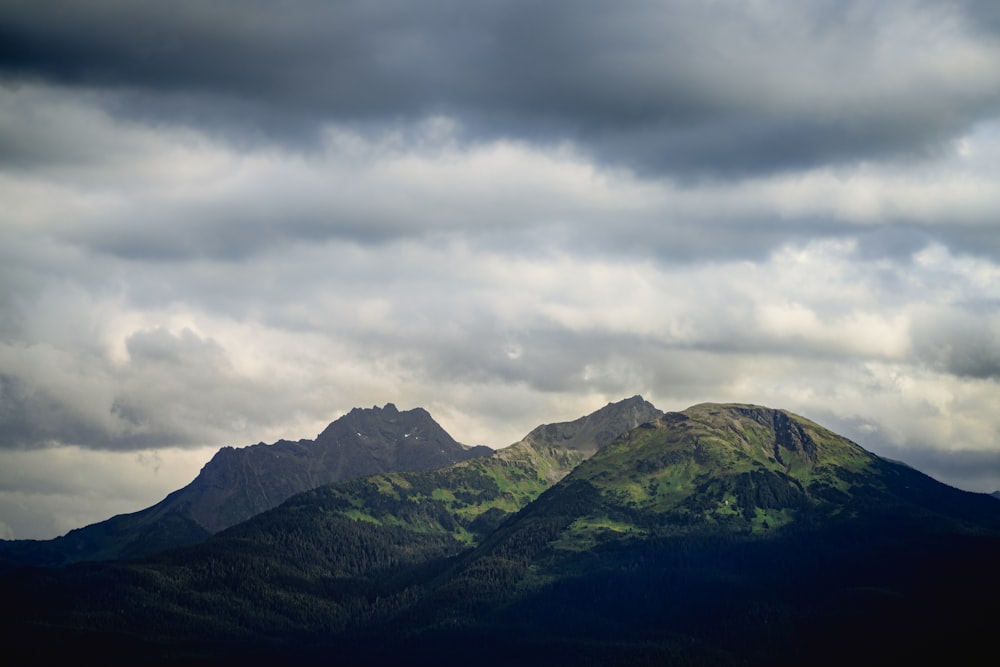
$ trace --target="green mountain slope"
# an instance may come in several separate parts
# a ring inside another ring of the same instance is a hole
[[[697,663],[750,664],[805,660],[820,664],[903,659],[946,648],[959,655],[973,656],[970,646],[982,647],[992,603],[1000,591],[993,569],[1000,555],[1000,508],[992,497],[950,488],[904,465],[881,459],[855,444],[795,414],[753,406],[705,404],[644,424],[606,446],[459,560],[406,618],[405,626],[421,625],[425,637],[459,637],[470,642],[488,642],[492,629],[501,627],[518,641],[494,646],[498,663],[542,656],[558,660],[571,647],[632,656],[627,661],[667,659]],[[864,650],[843,638],[872,644]]]
[[[309,504],[323,507],[325,511],[377,525],[398,526],[415,532],[445,535],[463,544],[475,544],[504,520],[535,500],[540,494],[568,474],[580,463],[610,441],[640,424],[657,419],[662,413],[639,396],[610,404],[591,414],[574,421],[539,426],[521,440],[486,457],[477,458],[434,471],[415,473],[394,473],[368,476],[351,482],[325,486],[297,497],[288,504],[289,508]]]
[[[596,453],[483,545],[480,557],[489,558],[492,549],[503,549],[506,542],[531,543],[532,549],[518,549],[522,559],[529,559],[536,546],[556,571],[561,563],[615,542],[630,543],[647,539],[708,536],[714,539],[762,538],[783,533],[842,524],[857,527],[889,518],[897,525],[920,525],[920,529],[976,534],[1000,533],[1000,509],[989,496],[964,492],[941,484],[905,465],[881,459],[852,442],[804,418],[782,411],[753,406],[702,404],[679,413],[670,413],[628,432]],[[545,567],[535,567],[532,571],[544,578]]]
[[[795,522],[861,518],[889,514],[974,526],[981,522],[998,529],[996,512],[983,496],[961,492],[936,482],[906,466],[881,459],[852,442],[804,418],[786,412],[754,406],[702,404],[680,413],[672,413],[617,440],[575,471],[566,482],[591,486],[599,498],[560,535],[559,547],[589,547],[595,542],[621,535],[655,535],[722,530],[734,532],[766,533]]]

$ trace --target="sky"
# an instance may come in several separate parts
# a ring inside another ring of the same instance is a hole
[[[570,420],[637,393],[667,411],[706,401],[752,403],[791,410],[959,488],[988,493],[1000,486],[1000,5],[990,0],[597,1],[232,1],[5,0],[0,15],[0,538],[48,539],[80,526],[151,505],[191,481],[219,447],[311,437],[355,406],[424,407],[459,442],[503,447],[541,423]]]

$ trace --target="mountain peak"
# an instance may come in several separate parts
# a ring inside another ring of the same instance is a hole
[[[356,407],[327,426],[316,438],[317,442],[328,440],[332,437],[348,437],[351,432],[359,437],[376,432],[394,433],[403,424],[410,428],[421,426],[431,429],[439,435],[445,433],[427,411],[420,407],[401,411],[391,402],[382,407],[361,408]]]
[[[715,422],[740,435],[746,435],[758,426],[767,431],[770,442],[767,446],[769,455],[783,465],[789,455],[803,457],[813,465],[818,463],[818,443],[812,432],[826,430],[804,418],[787,411],[758,405],[737,403],[728,404],[704,403],[692,407],[684,411],[684,415],[707,422]],[[755,437],[765,437],[762,432]]]
[[[580,453],[586,458],[615,439],[620,435],[644,423],[652,421],[660,417],[663,413],[641,397],[637,395],[617,402],[611,402],[593,413],[570,422],[566,422],[540,425],[531,431],[524,440],[536,445],[555,446]]]
[[[395,404],[391,402],[387,402],[384,406],[380,407],[378,405],[374,405],[370,408],[354,407],[347,413],[339,419],[352,415],[382,415],[391,416],[400,412]]]
[[[648,403],[641,395],[637,394],[630,397],[617,402],[609,402],[608,405],[627,405],[639,403]]]

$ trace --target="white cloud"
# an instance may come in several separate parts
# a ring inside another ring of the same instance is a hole
[[[217,449],[209,447],[191,450],[168,449],[139,452],[97,452],[77,447],[56,447],[29,451],[0,451],[0,513],[9,532],[5,539],[45,539],[64,534],[71,529],[106,519],[116,514],[132,512],[159,502],[170,491],[188,484]]]

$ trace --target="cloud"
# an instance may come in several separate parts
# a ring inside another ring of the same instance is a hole
[[[0,450],[0,513],[6,524],[7,535],[3,535],[4,526],[0,526],[0,539],[45,539],[64,534],[70,530],[126,511],[130,512],[160,502],[169,490],[179,488],[191,482],[199,467],[214,454],[215,448],[188,450],[170,449],[154,450],[139,454],[131,452],[96,452],[75,447],[62,447],[42,450],[22,451]]]
[[[968,307],[953,307],[949,308],[924,309],[915,320],[913,326],[913,335],[916,354],[925,363],[934,368],[957,376],[970,378],[1000,380],[1000,317],[985,315]],[[1000,311],[1000,303],[975,304],[995,314]]]
[[[568,145],[557,148],[505,141],[464,145],[458,140],[460,121],[441,117],[427,120],[413,131],[373,138],[331,125],[310,157],[281,149],[238,150],[207,135],[120,123],[108,115],[78,107],[80,103],[31,89],[10,97],[8,116],[14,117],[23,93],[38,134],[60,136],[67,126],[98,141],[61,165],[10,168],[0,175],[0,193],[8,195],[10,223],[21,232],[51,234],[76,246],[126,259],[178,262],[201,258],[240,261],[291,244],[341,240],[367,245],[405,239],[455,239],[521,252],[558,243],[591,254],[646,257],[672,262],[738,258],[761,260],[787,242],[807,243],[814,238],[858,239],[861,252],[906,257],[928,244],[939,243],[961,252],[997,256],[991,215],[1000,205],[994,182],[999,177],[1000,131],[988,124],[960,138],[960,150],[929,165],[866,164],[855,167],[825,167],[727,182],[652,181],[594,163]]]
[[[595,158],[647,173],[698,174],[747,174],[885,158],[925,157],[997,110],[1000,69],[996,42],[977,25],[983,5],[911,1],[887,7],[863,2],[775,4],[662,2],[586,3],[567,13],[562,5],[513,1],[480,3],[472,7],[445,0],[421,5],[301,2],[279,8],[266,3],[172,3],[169,10],[153,3],[75,2],[43,12],[26,3],[7,3],[2,18],[0,69],[16,80],[46,80],[55,84],[107,91],[106,109],[150,122],[161,119],[254,140],[264,138],[300,145],[312,144],[328,120],[362,129],[407,125],[435,115],[462,116],[468,140],[505,138],[550,144],[573,141]]]

